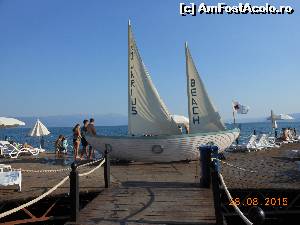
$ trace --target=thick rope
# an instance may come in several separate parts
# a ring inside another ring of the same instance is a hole
[[[36,198],[20,206],[5,212],[0,214],[0,218],[2,218],[9,215],[14,213],[33,204],[39,201],[56,190],[59,187],[66,182],[69,178],[69,176],[66,176],[65,178],[52,188],[43,194]]]
[[[21,168],[22,172],[35,173],[49,173],[56,172],[71,171],[71,168],[63,168],[61,169],[54,169],[50,170],[52,169],[46,170],[34,170],[26,169],[22,169]],[[80,168],[86,166],[91,165],[98,162],[102,160],[104,158],[100,158],[102,159],[95,160],[91,162],[83,164],[77,167],[78,168]],[[17,169],[13,168],[12,170],[19,170],[21,169]]]
[[[34,204],[53,192],[59,187],[65,183],[69,178],[69,176],[67,176],[56,185],[52,188],[43,194],[36,198],[20,206],[5,212],[0,214],[0,218],[6,217],[7,216],[16,212],[33,204]],[[103,161],[97,166],[91,170],[85,173],[81,174],[79,174],[79,177],[85,176],[90,174],[102,166],[105,161],[105,159],[101,158],[103,159],[96,160],[92,162],[84,164],[80,166],[78,166],[78,168],[81,167],[93,164],[93,163],[98,162],[101,160]],[[53,170],[50,172],[56,172],[59,170]],[[64,170],[66,170],[65,168]],[[44,171],[46,171],[45,169]],[[35,172],[37,172],[36,170]]]
[[[253,224],[241,211],[235,203],[236,202],[232,201],[233,202],[233,206],[238,215],[239,215],[244,222],[248,225],[253,225]],[[223,177],[221,173],[219,173],[219,175],[222,185],[223,186],[227,196],[230,201],[232,200],[232,197],[224,181]]]
[[[103,165],[105,161],[105,159],[103,159],[103,161],[97,166],[91,170],[85,173],[79,174],[79,177],[85,176],[91,174],[92,173]]]
[[[227,162],[217,159],[220,161],[224,164],[231,167],[244,171],[252,173],[256,173],[258,172],[254,170],[250,170],[243,168],[242,168],[238,166],[236,166]]]
[[[236,166],[234,165],[224,161],[217,158],[211,158],[211,161],[216,160],[223,163],[224,164],[237,169],[244,171],[253,173],[257,173],[258,172],[254,170],[250,170],[243,168],[242,168],[238,166]]]
[[[25,169],[21,169],[21,171],[27,173],[25,172],[30,173],[47,173],[58,172],[69,171],[72,169],[70,168],[65,168],[63,169],[57,169],[49,170],[51,169],[47,170],[33,170]]]
[[[104,159],[102,157],[101,159],[95,160],[91,162],[83,164],[78,166],[77,168],[81,168],[82,167],[91,165],[96,163]]]

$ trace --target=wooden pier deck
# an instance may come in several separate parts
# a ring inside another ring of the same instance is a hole
[[[201,174],[199,162],[186,163],[152,164],[134,163],[127,165],[116,165],[111,167],[111,173],[114,183],[114,187],[104,191],[88,204],[80,213],[79,224],[96,225],[113,225],[117,224],[124,225],[146,224],[144,225],[157,224],[181,224],[185,225],[190,224],[215,224],[215,215],[212,190],[199,188],[199,174]],[[221,163],[222,167],[221,171],[229,188],[248,188],[261,189],[265,188],[274,189],[300,189],[299,168],[296,161],[289,158],[292,149],[300,149],[300,144],[283,145],[280,149],[271,149],[247,153],[228,153],[225,162],[235,166],[233,167]],[[256,171],[252,173],[242,169]]]
[[[76,224],[91,224],[104,225],[126,224],[130,225],[139,224],[215,224],[215,215],[212,190],[199,187],[199,179],[197,175],[199,172],[199,165],[196,161],[192,163],[149,164],[137,163],[126,165],[111,166],[111,173],[115,186],[110,189],[105,190],[87,205],[80,213],[80,221]]]
[[[212,193],[211,189],[202,189],[198,187],[200,171],[199,162],[152,164],[136,163],[111,165],[111,189],[104,189],[103,167],[88,176],[80,178],[80,193],[95,192],[100,194],[80,211],[80,217],[79,224],[180,224],[214,224],[215,220]],[[224,162],[231,164],[235,167],[221,163],[221,172],[229,189],[237,189],[241,190],[248,189],[258,190],[262,189],[275,190],[300,190],[300,178],[299,174],[300,168],[299,158],[290,158],[296,152],[292,150],[300,150],[300,144],[287,144],[278,149],[272,149],[246,153],[228,153]],[[69,170],[64,172],[40,173],[23,172],[22,192],[17,192],[15,186],[0,187],[0,207],[9,202],[26,202],[46,192],[65,177],[69,175]],[[18,159],[0,159],[0,163],[9,164],[14,168],[38,170],[43,169],[63,169],[71,167],[65,164],[64,159],[56,159],[52,153],[43,153],[38,157],[22,156]],[[52,193],[50,197],[57,198],[62,195],[67,196],[70,190],[69,181]],[[88,171],[95,166],[79,168],[80,173]],[[257,172],[252,173],[247,170],[253,170]],[[246,168],[242,170],[234,167]]]

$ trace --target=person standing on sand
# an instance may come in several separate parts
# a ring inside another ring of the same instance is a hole
[[[62,141],[62,153],[67,154],[68,143],[66,137],[63,136]]]
[[[62,143],[63,135],[59,135],[58,139],[55,141],[55,154],[56,156],[60,156],[62,149]]]
[[[87,132],[91,135],[95,136],[96,134],[96,130],[94,124],[94,120],[95,119],[91,118],[89,123],[87,127]],[[90,144],[89,149],[89,159],[93,159],[94,153],[94,149]]]
[[[86,139],[87,129],[88,124],[89,126],[89,122],[88,120],[84,120],[83,123],[83,127],[81,128],[81,132],[82,140],[81,138],[82,149],[80,159],[82,160],[83,158],[84,153],[86,155],[86,159],[88,159],[88,143]]]
[[[80,124],[76,124],[76,125],[73,129],[73,139],[74,155],[74,160],[78,159],[79,158],[78,154],[80,146],[81,139]]]

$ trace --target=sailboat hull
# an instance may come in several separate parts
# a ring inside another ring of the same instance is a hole
[[[229,130],[220,132],[198,133],[194,134],[172,135],[165,135],[148,137],[110,136],[88,136],[87,140],[94,148],[103,152],[107,143],[111,146],[111,150],[110,154],[112,158],[122,160],[148,162],[167,162],[187,160],[194,160],[199,159],[199,146],[207,144],[212,142],[219,147],[219,151],[221,152],[228,148],[239,135],[239,129]]]

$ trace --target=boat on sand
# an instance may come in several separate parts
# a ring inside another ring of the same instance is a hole
[[[128,136],[88,136],[87,139],[90,144],[98,150],[104,151],[106,143],[111,146],[111,150],[110,154],[112,158],[123,160],[129,160],[147,162],[167,162],[199,159],[199,146],[211,143],[218,146],[221,152],[230,146],[239,134],[239,129],[226,130],[224,125],[218,112],[212,103],[207,93],[203,83],[198,73],[187,44],[185,45],[186,63],[187,87],[189,119],[189,134],[183,134],[169,112],[166,106],[160,97],[142,60],[135,41],[130,23],[128,26]]]

